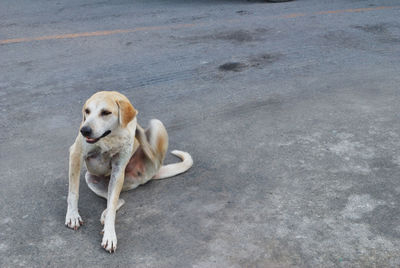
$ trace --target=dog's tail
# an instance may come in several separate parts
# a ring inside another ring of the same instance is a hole
[[[154,179],[162,179],[172,177],[176,175],[180,174],[186,171],[193,165],[193,161],[191,156],[189,153],[177,150],[175,150],[170,153],[180,158],[183,161],[177,163],[165,165],[160,168],[158,172],[154,177]]]

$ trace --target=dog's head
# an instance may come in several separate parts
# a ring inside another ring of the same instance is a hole
[[[123,95],[117,92],[111,91],[103,91],[96,93],[88,99],[82,109],[83,117],[80,132],[86,138],[86,142],[91,143],[95,143],[102,138],[110,134],[120,128],[125,128],[136,116],[137,112],[127,98]]]

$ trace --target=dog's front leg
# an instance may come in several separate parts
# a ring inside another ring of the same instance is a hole
[[[78,136],[74,144],[70,147],[69,166],[69,189],[68,196],[67,200],[68,204],[65,222],[65,225],[72,229],[77,230],[83,223],[82,219],[79,214],[78,210],[79,188],[79,179],[82,162],[82,148],[80,140]]]
[[[125,170],[127,164],[129,160],[129,156],[127,153],[126,155],[112,160],[112,171],[109,183],[108,190],[107,208],[105,212],[104,228],[103,231],[104,232],[102,241],[101,246],[111,253],[115,251],[117,247],[117,238],[115,230],[115,224],[116,212],[120,193],[124,182]]]

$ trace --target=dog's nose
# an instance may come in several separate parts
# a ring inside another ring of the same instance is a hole
[[[82,135],[86,137],[90,137],[90,136],[92,133],[92,129],[90,127],[86,126],[85,126],[83,127],[82,127],[80,131]]]

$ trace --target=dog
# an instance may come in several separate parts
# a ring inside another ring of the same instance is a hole
[[[189,153],[176,150],[170,152],[180,158],[182,162],[166,165],[162,165],[168,148],[168,134],[162,122],[156,119],[151,120],[146,131],[137,123],[137,112],[126,96],[114,91],[101,91],[90,97],[83,106],[82,113],[83,118],[78,135],[70,148],[69,163],[69,188],[67,201],[68,205],[66,214],[65,225],[70,228],[76,230],[84,223],[78,212],[78,207],[80,172],[83,162],[85,162],[87,170],[85,177],[86,182],[91,190],[99,196],[107,199],[107,207],[101,215],[100,221],[104,225],[101,245],[106,251],[113,252],[117,249],[117,238],[115,230],[116,211],[126,202],[119,198],[120,192],[130,190],[153,179],[161,179],[171,177],[187,171],[194,163]]]

